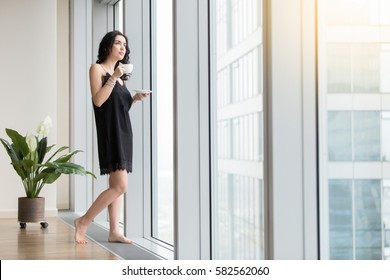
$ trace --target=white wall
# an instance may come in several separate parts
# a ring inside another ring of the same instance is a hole
[[[57,91],[58,95],[57,104],[57,118],[58,128],[57,132],[58,142],[58,146],[70,146],[69,139],[69,98],[70,94],[69,79],[69,0],[57,0]],[[61,176],[57,182],[57,207],[60,209],[69,209],[69,176]]]
[[[22,133],[36,130],[37,125],[46,115],[50,115],[54,124],[53,128],[48,138],[50,144],[56,144],[58,127],[57,120],[57,1],[48,0],[37,0],[33,1],[27,0],[0,0],[0,34],[1,42],[0,59],[1,63],[0,72],[0,137],[6,137],[4,129],[8,127],[18,130]],[[0,188],[2,195],[0,195],[0,217],[17,217],[17,198],[24,195],[22,183],[11,166],[8,156],[1,146],[0,153]],[[46,186],[41,195],[46,197],[46,217],[57,214],[56,199],[56,184]]]

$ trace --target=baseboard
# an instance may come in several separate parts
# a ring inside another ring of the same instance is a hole
[[[69,210],[69,203],[67,202],[57,202],[57,209],[60,210]]]

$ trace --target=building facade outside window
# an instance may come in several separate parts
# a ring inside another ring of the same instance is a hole
[[[264,259],[264,197],[263,174],[263,71],[263,47],[262,32],[263,24],[262,20],[263,2],[259,0],[213,0],[211,4],[210,20],[211,24],[211,105],[212,131],[216,131],[212,138],[212,259]]]
[[[390,56],[389,17],[384,16],[390,12],[390,2],[383,0],[318,0],[319,22],[318,26],[319,44],[319,117],[320,149],[321,243],[322,259],[390,259],[389,245],[390,221],[389,181],[390,177],[389,153],[390,127],[389,123],[390,97]]]
[[[123,32],[124,28],[123,29],[124,25],[123,6],[123,1],[125,0],[120,0],[116,2],[113,7],[114,17],[113,15],[114,23],[114,29],[119,31],[122,32]]]
[[[170,245],[174,245],[174,233],[173,192],[174,188],[173,143],[173,56],[173,5],[172,0],[154,0],[151,7],[152,13],[152,85],[153,93],[151,94],[152,108],[152,237]]]

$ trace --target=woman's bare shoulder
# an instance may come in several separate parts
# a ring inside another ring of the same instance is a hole
[[[90,69],[90,71],[96,72],[100,72],[104,73],[104,70],[101,65],[96,63],[97,64],[91,64]]]

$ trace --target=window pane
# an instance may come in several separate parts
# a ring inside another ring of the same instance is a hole
[[[381,129],[382,133],[381,137],[382,153],[382,160],[385,161],[390,161],[390,112],[386,111],[388,112],[382,112]]]
[[[381,191],[380,180],[355,180],[355,217],[356,251],[356,259],[382,259],[382,251],[381,244],[382,246],[381,217]]]
[[[378,44],[353,44],[352,47],[352,65],[353,87],[353,92],[364,93],[374,93],[379,92],[380,83],[379,64],[379,60],[380,50]]]
[[[319,153],[320,167],[320,193],[321,207],[320,211],[322,248],[321,257],[327,259],[390,259],[389,204],[390,172],[387,165],[390,158],[390,117],[389,113],[390,71],[390,48],[383,30],[388,27],[388,21],[383,14],[390,9],[389,1],[379,0],[318,0],[318,30],[319,128],[319,151],[328,151]],[[345,230],[335,231],[336,225],[335,220],[344,218],[344,226],[348,228],[348,235]],[[345,216],[336,215],[343,208]],[[351,240],[346,240],[345,236],[349,236]],[[346,243],[346,248],[342,247]]]
[[[152,139],[153,143],[152,148],[153,166],[152,213],[152,236],[166,243],[173,245],[173,141],[173,66],[172,25],[172,0],[155,0],[152,6],[154,14],[154,22],[152,26],[153,42],[152,69],[153,83],[152,108]]]
[[[123,28],[124,24],[123,19],[123,0],[119,0],[114,6],[114,30],[119,30],[117,31],[123,32]]]
[[[345,93],[349,92],[366,93],[375,93],[380,91],[380,67],[387,67],[389,59],[386,51],[382,51],[382,57],[380,58],[381,52],[379,44],[355,43],[351,44],[341,43],[331,43],[327,45],[327,61],[328,65],[327,69],[328,91],[330,93]]]
[[[370,15],[376,11],[376,5],[369,5],[376,1],[368,0],[328,0],[328,3],[326,11],[327,22],[329,25],[336,24],[342,25],[349,24],[355,25],[356,24],[366,24],[375,19]],[[332,8],[337,4],[337,9]],[[351,9],[351,5],[355,5],[353,9]]]
[[[380,127],[379,112],[354,112],[354,159],[357,161],[380,161]]]
[[[352,212],[352,180],[329,180],[329,232],[330,254],[330,259],[353,259],[353,235]]]
[[[212,96],[211,105],[212,126],[216,132],[213,137],[212,159],[212,258],[217,259],[264,259],[264,202],[262,169],[263,163],[262,73],[263,61],[262,55],[263,51],[262,35],[262,0],[212,0],[211,5],[211,39],[212,43],[211,72]]]
[[[388,178],[387,180],[383,180],[382,201],[382,208],[383,224],[382,229],[383,227],[384,245],[384,249],[383,256],[384,254],[384,259],[390,259],[390,181]]]
[[[119,0],[114,6],[114,10],[113,8],[114,14],[114,30],[117,30],[123,32],[123,25],[124,27],[123,18],[123,0]],[[125,201],[124,196],[121,197],[120,214],[120,223],[123,224],[124,222],[124,214],[125,210],[124,209],[124,205]]]
[[[348,161],[352,160],[352,135],[351,112],[347,112],[329,111],[328,114],[328,153],[329,161]]]
[[[351,92],[351,59],[350,54],[351,52],[349,44],[328,44],[327,49],[327,56],[328,66],[327,70],[328,90],[329,93],[338,93]]]
[[[380,92],[386,93],[390,93],[390,78],[389,80],[388,75],[390,72],[390,44],[383,44],[381,45],[380,56],[380,67],[379,71],[380,81]],[[390,5],[390,0],[389,3]]]

